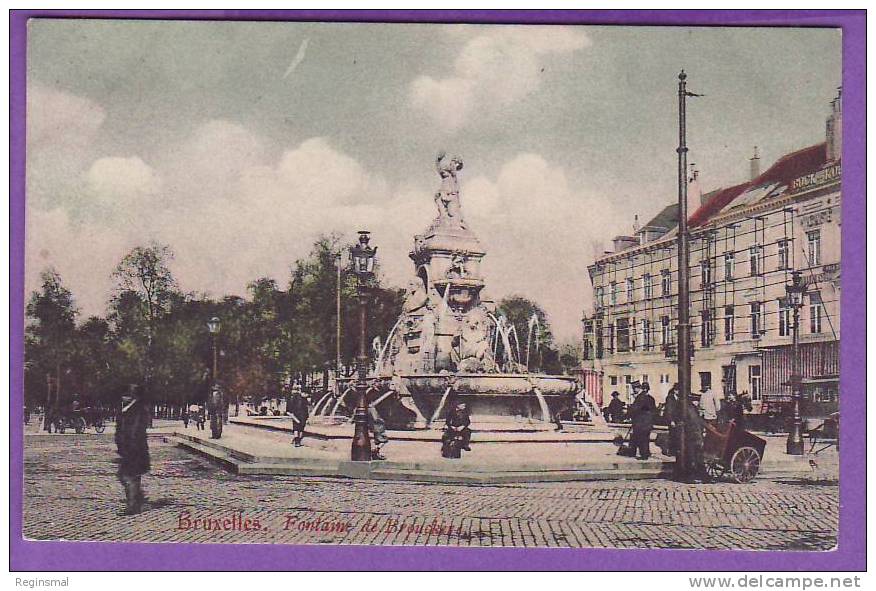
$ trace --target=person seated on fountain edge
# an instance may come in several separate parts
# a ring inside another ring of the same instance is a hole
[[[470,451],[471,432],[470,425],[471,423],[469,411],[465,402],[461,401],[457,401],[449,407],[446,419],[446,425],[445,432],[442,438],[442,443],[445,443],[454,437],[460,437],[460,449]]]

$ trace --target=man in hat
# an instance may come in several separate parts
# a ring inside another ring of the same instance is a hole
[[[656,402],[650,394],[650,387],[648,382],[638,383],[633,387],[639,392],[629,409],[629,415],[632,420],[632,427],[631,444],[641,460],[647,460],[650,456],[650,437],[656,414]]]
[[[306,425],[309,415],[309,404],[302,392],[300,384],[296,382],[293,386],[290,396],[286,404],[286,413],[291,416],[293,423],[292,427],[293,433],[293,443],[296,448],[301,446]]]
[[[126,506],[123,515],[133,515],[141,512],[144,499],[141,483],[141,476],[151,470],[146,431],[149,419],[148,410],[136,385],[131,384],[127,394],[122,397],[121,406],[116,423],[115,440],[119,456],[118,477],[125,490]]]
[[[681,413],[680,404],[680,400],[678,394],[678,385],[676,382],[668,391],[664,405],[663,413],[668,429],[668,441],[669,439],[668,455],[674,456],[678,452],[680,440],[679,439],[680,430],[678,426],[679,417]]]
[[[625,405],[620,399],[618,391],[613,391],[611,394],[611,400],[605,410],[605,418],[607,422],[621,422],[624,415]]]

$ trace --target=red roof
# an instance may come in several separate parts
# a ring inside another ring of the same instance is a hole
[[[826,163],[826,143],[821,143],[791,153],[782,157],[767,170],[754,180],[725,189],[721,189],[709,200],[695,211],[689,218],[689,226],[694,227],[704,224],[713,216],[721,211],[735,199],[750,189],[775,184],[787,185],[797,178],[818,170]]]

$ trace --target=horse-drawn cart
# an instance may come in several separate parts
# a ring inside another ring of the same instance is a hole
[[[736,421],[731,421],[724,426],[706,425],[703,449],[704,460],[707,473],[714,478],[729,477],[739,483],[746,483],[754,479],[758,474],[766,446],[766,441],[737,426]]]

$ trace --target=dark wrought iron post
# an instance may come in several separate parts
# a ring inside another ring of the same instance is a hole
[[[368,355],[367,350],[367,311],[369,300],[368,284],[373,274],[373,267],[376,248],[369,246],[370,234],[366,231],[359,231],[359,242],[351,250],[351,256],[357,277],[357,291],[359,310],[359,350],[357,358],[357,402],[354,414],[354,433],[352,441],[351,456],[351,461],[370,461],[372,457],[371,446],[368,427],[367,374]]]
[[[792,373],[790,381],[792,389],[792,420],[786,446],[787,455],[803,455],[804,446],[802,418],[800,405],[802,400],[800,359],[799,348],[799,331],[800,309],[805,288],[800,271],[795,270],[792,274],[792,285],[786,285],[786,291],[793,309],[792,342]]]
[[[679,220],[677,241],[678,245],[678,320],[677,328],[678,340],[677,362],[678,368],[678,390],[680,413],[678,420],[679,439],[675,467],[676,478],[683,479],[688,478],[688,459],[686,415],[691,389],[691,352],[689,310],[689,247],[687,195],[687,161],[686,130],[686,99],[688,95],[686,88],[686,75],[682,69],[678,77],[679,143],[677,150],[678,158],[678,192]]]

